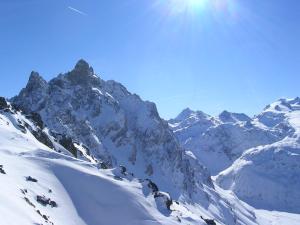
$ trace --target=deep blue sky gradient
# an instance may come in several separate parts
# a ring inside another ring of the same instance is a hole
[[[86,59],[104,80],[113,79],[122,83],[132,92],[139,94],[143,99],[155,102],[162,117],[167,118],[173,117],[186,107],[202,110],[214,115],[225,109],[230,111],[243,112],[252,115],[259,112],[267,104],[281,97],[295,97],[300,95],[300,0],[228,0],[228,7],[218,11],[209,4],[201,8],[178,12],[174,12],[168,0],[18,0],[0,0],[0,96],[13,97],[25,85],[32,70],[38,71],[47,81],[62,72],[69,71],[80,57]],[[72,7],[84,12],[84,15],[67,8]]]

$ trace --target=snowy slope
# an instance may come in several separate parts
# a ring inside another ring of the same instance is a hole
[[[0,97],[0,173],[1,184],[0,189],[0,215],[5,215],[5,219],[0,224],[6,225],[11,224],[84,224],[92,225],[97,224],[113,225],[118,224],[136,224],[140,225],[147,224],[215,224],[257,224],[255,215],[252,208],[243,205],[239,207],[233,207],[239,200],[232,196],[234,203],[230,203],[210,185],[203,185],[198,194],[188,200],[182,196],[177,200],[172,200],[173,196],[165,192],[152,181],[135,176],[123,166],[109,169],[102,169],[103,164],[95,161],[90,162],[76,159],[70,152],[62,147],[50,134],[47,127],[43,128],[40,132],[48,131],[48,138],[52,140],[53,150],[37,140],[31,130],[39,130],[36,124],[20,111],[5,102],[6,106],[2,108]],[[36,199],[45,196],[46,205],[42,205]],[[54,207],[49,206],[49,201],[55,201]],[[83,148],[83,144],[79,143],[75,145]],[[32,182],[34,178],[38,182]],[[30,176],[31,180],[26,179]]]
[[[122,224],[167,224],[206,224],[205,219],[214,218],[217,224],[248,224],[263,224],[267,225],[276,224],[296,224],[300,221],[298,215],[287,213],[263,211],[254,209],[236,198],[234,194],[225,191],[216,186],[216,191],[207,186],[203,189],[206,194],[201,198],[195,199],[191,202],[173,200],[169,210],[166,204],[170,198],[168,194],[163,192],[157,192],[158,198],[153,194],[148,181],[139,179],[117,168],[104,170],[98,168],[98,164],[80,160],[73,158],[71,154],[60,145],[61,154],[54,151],[57,149],[50,149],[35,138],[27,127],[23,128],[19,125],[18,121],[29,123],[34,128],[34,122],[28,119],[18,110],[0,110],[0,165],[5,174],[0,173],[0,198],[1,202],[0,206],[1,224],[5,225],[30,224],[103,224],[107,225]],[[57,204],[57,207],[45,206],[37,202],[37,196],[44,196]],[[26,181],[28,175],[37,180],[37,182]]]
[[[294,99],[282,99],[272,104],[266,108],[264,112],[257,116],[257,119],[269,127],[285,127],[288,132],[288,136],[277,142],[267,145],[257,147],[247,150],[239,159],[235,161],[233,165],[218,175],[217,181],[221,187],[234,191],[239,198],[247,202],[257,208],[297,213],[300,213],[300,195],[299,193],[300,183],[300,103],[299,98]],[[273,116],[274,121],[270,121]]]
[[[25,131],[16,125],[15,120],[31,122],[20,113],[0,110],[0,166],[5,173],[0,173],[0,211],[1,219],[0,224],[6,225],[47,224],[70,224],[107,225],[126,224],[130,225],[167,224],[179,224],[179,218],[182,224],[190,224],[191,220],[196,224],[205,224],[204,220],[192,213],[180,212],[182,207],[171,202],[170,211],[165,204],[169,196],[161,192],[157,192],[155,197],[151,189],[147,187],[147,182],[133,177],[126,173],[122,173],[117,169],[99,170],[95,164],[73,158],[68,152],[58,153],[36,140],[36,139],[26,127]],[[43,205],[37,201],[37,196],[44,196],[56,202],[57,206]],[[37,180],[37,182],[27,181],[28,176]]]

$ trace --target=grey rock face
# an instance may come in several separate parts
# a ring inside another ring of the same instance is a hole
[[[8,105],[4,97],[0,97],[0,109],[4,109],[8,107]]]

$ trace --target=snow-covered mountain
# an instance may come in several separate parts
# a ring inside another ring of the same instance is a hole
[[[242,204],[236,208],[232,206],[239,201],[234,198],[231,203],[221,193],[216,191],[212,184],[208,185],[204,182],[198,189],[198,194],[185,198],[185,190],[181,190],[181,197],[176,199],[149,178],[139,177],[124,166],[115,166],[108,169],[108,164],[93,157],[89,152],[88,148],[65,134],[58,134],[50,130],[43,122],[39,114],[31,112],[24,112],[16,106],[7,102],[4,98],[0,98],[0,180],[1,184],[0,189],[0,215],[5,215],[5,219],[0,222],[4,225],[31,224],[83,224],[94,225],[137,224],[141,225],[160,224],[255,224],[256,218],[252,208]],[[193,164],[195,167],[199,164]]]
[[[196,224],[206,224],[205,219],[210,220],[203,214],[203,219],[199,216],[188,211],[177,202],[173,201],[167,193],[160,191],[156,185],[151,180],[139,179],[127,171],[125,167],[118,167],[110,169],[98,168],[98,164],[77,159],[47,132],[47,128],[42,128],[29,115],[25,115],[1,98],[0,104],[0,205],[1,225],[30,225],[35,224],[114,225],[118,224],[131,225],[165,224],[169,225],[178,224],[188,224],[192,222]],[[37,140],[37,133],[45,135],[43,140],[48,140],[49,147]]]
[[[218,175],[217,180],[221,187],[232,190],[237,194],[239,198],[258,208],[291,212],[300,213],[300,157],[300,98],[293,99],[282,99],[266,107],[264,111],[259,115],[255,119],[272,129],[281,129],[285,131],[287,136],[283,139],[277,142],[267,145],[259,146],[248,150],[227,169]]]
[[[182,146],[192,152],[202,164],[209,168],[210,172],[215,175],[227,168],[246,150],[253,147],[273,143],[285,137],[289,128],[281,124],[276,127],[271,128],[261,123],[259,117],[253,119],[244,114],[224,111],[217,117],[210,116],[202,112],[189,110],[184,110],[178,117],[169,121],[169,125],[170,127],[178,138]]]
[[[192,195],[203,184],[212,185],[208,171],[190,156],[181,148],[169,127],[167,122],[160,118],[154,103],[143,101],[138,96],[127,91],[125,87],[114,81],[104,81],[97,76],[87,62],[80,60],[72,71],[62,74],[47,82],[36,72],[31,73],[27,86],[11,101],[26,112],[35,112],[40,114],[44,122],[53,133],[67,135],[88,148],[91,157],[104,162],[109,166],[123,165],[139,177],[149,177],[173,194],[178,196],[178,190],[184,190],[188,195]]]
[[[36,72],[32,72],[27,85],[17,96],[9,100],[0,97],[0,182],[5,185],[0,185],[0,215],[5,218],[0,221],[0,225],[31,224],[61,224],[116,225],[181,224],[264,225],[299,224],[300,220],[299,205],[298,182],[299,169],[300,103],[299,99],[282,99],[270,105],[260,115],[250,118],[244,114],[232,113],[225,111],[215,118],[200,111],[185,110],[176,118],[167,122],[160,117],[154,103],[144,101],[138,96],[127,91],[125,87],[114,81],[103,81],[84,60],[80,60],[70,72],[62,74],[47,82]]]
[[[67,149],[76,157],[95,164],[101,168],[115,168],[121,166],[131,173],[137,178],[142,180],[149,179],[157,185],[159,189],[169,193],[170,197],[178,202],[188,213],[189,221],[204,221],[205,218],[214,220],[221,224],[233,224],[237,219],[237,214],[250,214],[241,221],[253,220],[252,215],[248,210],[233,210],[229,203],[216,192],[208,171],[195,157],[180,146],[177,139],[169,127],[167,122],[160,118],[154,103],[141,100],[140,97],[127,91],[125,87],[114,81],[103,81],[84,60],[80,60],[72,71],[62,74],[48,82],[43,79],[38,73],[32,71],[28,83],[18,96],[11,99],[13,105],[21,109],[26,113],[32,113],[40,115],[49,135],[61,145]],[[179,211],[183,218],[178,220],[184,220],[184,214]],[[240,224],[247,224],[245,221]],[[200,216],[204,215],[202,220]],[[58,151],[54,146],[54,150]]]
[[[280,211],[300,214],[300,197],[299,193],[300,181],[300,98],[292,99],[281,99],[267,106],[262,113],[251,118],[243,114],[231,113],[225,111],[217,117],[213,117],[200,112],[195,112],[191,110],[185,110],[175,119],[169,121],[169,125],[177,136],[183,146],[191,151],[212,173],[217,175],[215,178],[218,185],[224,189],[232,191],[242,200],[256,208],[272,211]]]

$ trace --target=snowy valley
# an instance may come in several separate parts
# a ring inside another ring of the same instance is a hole
[[[218,116],[210,116],[203,112],[186,109],[175,118],[168,121],[161,118],[154,103],[142,100],[138,95],[130,93],[123,85],[114,81],[105,81],[95,74],[93,68],[83,60],[79,60],[73,69],[69,72],[61,74],[49,81],[44,80],[37,72],[32,72],[27,85],[18,95],[10,99],[0,98],[0,214],[2,218],[0,224],[6,225],[33,224],[140,225],[160,224],[165,225],[181,224],[186,225],[206,224],[241,225],[293,225],[300,224],[300,120],[300,98],[290,99],[281,99],[269,105],[258,115],[251,118],[244,114],[224,111]]]

